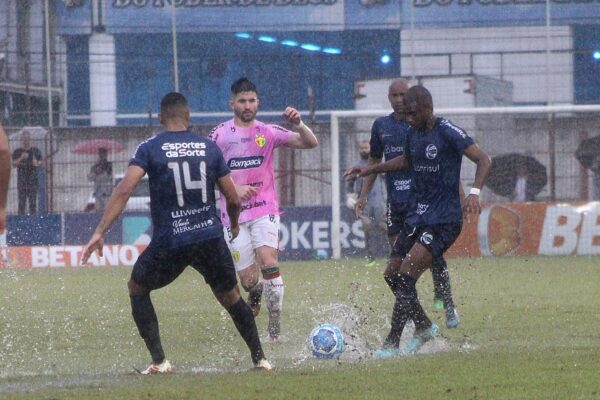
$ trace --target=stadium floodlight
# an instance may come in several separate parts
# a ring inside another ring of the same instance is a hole
[[[293,40],[286,40],[288,39],[281,41],[281,44],[287,46],[294,47],[299,46],[299,43]]]
[[[381,56],[380,60],[382,64],[388,64],[391,60],[391,58],[389,54],[385,53]]]
[[[238,32],[240,33],[235,33],[235,37],[242,39],[248,39],[252,38],[252,35],[248,33],[242,32]]]
[[[300,47],[305,50],[310,51],[320,51],[321,49],[321,47],[313,44],[309,44],[305,43],[307,44],[302,44]]]
[[[328,54],[336,54],[334,55],[340,54],[342,53],[341,49],[337,48],[327,47],[328,48],[323,48],[322,52]]]
[[[593,54],[593,58],[596,60],[600,61],[600,51],[595,51]]]
[[[260,35],[258,38],[259,41],[270,43],[274,43],[277,42],[277,39],[271,36],[264,35]]]

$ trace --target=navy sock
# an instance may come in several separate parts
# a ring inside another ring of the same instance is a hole
[[[384,275],[384,279],[387,284],[390,288],[395,297],[396,296],[397,296],[399,285],[400,287],[401,281],[401,275],[396,273],[395,273],[391,275]]]
[[[130,295],[132,311],[132,315],[139,332],[151,354],[152,359],[154,364],[159,364],[163,362],[165,357],[160,338],[158,322],[156,314],[150,298],[149,293],[141,295]]]
[[[442,257],[440,257],[433,260],[433,263],[431,269],[434,286],[435,298],[443,300],[444,308],[454,307],[450,282],[450,277],[448,272],[446,260]]]
[[[241,297],[239,301],[231,306],[228,311],[238,331],[246,343],[250,350],[253,363],[255,364],[262,359],[265,358],[260,341],[255,321],[250,308],[244,300]]]
[[[384,342],[384,347],[390,347],[397,348],[399,345],[401,335],[407,321],[412,318],[413,312],[413,297],[416,296],[415,279],[408,275],[400,274],[395,274],[390,277],[390,282],[397,288],[396,292],[396,300],[393,309],[390,332]]]

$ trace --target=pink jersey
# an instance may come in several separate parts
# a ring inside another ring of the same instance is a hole
[[[274,148],[286,145],[294,133],[282,127],[255,121],[253,127],[247,128],[235,126],[233,118],[219,125],[213,129],[209,137],[215,142],[222,151],[226,162],[231,171],[232,178],[236,185],[250,185],[256,188],[258,194],[246,201],[242,200],[242,210],[239,220],[240,224],[270,214],[279,215],[279,208],[275,186],[274,171]],[[220,199],[221,220],[224,225],[230,225],[226,209],[225,199],[222,195]]]

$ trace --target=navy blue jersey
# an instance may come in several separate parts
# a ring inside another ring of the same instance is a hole
[[[410,158],[410,169],[412,173],[416,207],[415,211],[408,216],[407,223],[414,226],[431,225],[463,222],[459,188],[461,163],[464,150],[475,142],[467,135],[465,131],[444,118],[437,118],[433,129],[426,133],[418,132],[413,129],[408,133],[407,152]]]
[[[148,175],[150,194],[150,207],[153,226],[152,245],[162,247],[174,248],[218,237],[223,235],[222,226],[216,209],[215,196],[215,186],[218,180],[230,172],[224,160],[221,150],[211,140],[193,132],[186,131],[182,132],[164,132],[140,144],[129,164],[143,168]]]
[[[391,113],[390,115],[377,118],[372,125],[370,143],[370,157],[380,159],[383,157],[385,161],[389,160],[405,153],[407,135],[410,125],[404,121],[396,120]],[[409,171],[394,171],[385,173],[385,179],[388,199],[388,203],[392,204],[407,203],[411,201],[411,175]]]

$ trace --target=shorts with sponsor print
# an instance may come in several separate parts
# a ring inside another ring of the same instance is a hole
[[[413,245],[417,242],[424,246],[432,255],[434,259],[441,257],[446,250],[453,244],[458,237],[462,228],[462,224],[440,224],[427,226],[413,227],[409,225],[405,225],[402,233],[400,233],[392,248],[391,256],[398,256],[403,257],[409,252]]]
[[[225,237],[229,248],[233,257],[234,263],[237,271],[240,271],[252,265],[255,261],[255,249],[263,246],[267,246],[275,249],[279,249],[279,237],[280,219],[278,215],[270,214],[247,222],[241,223],[239,235],[231,242],[231,232],[229,227],[224,227]]]
[[[224,238],[220,237],[207,240],[201,242],[172,249],[149,245],[138,258],[133,268],[131,278],[138,284],[152,290],[166,286],[175,280],[185,269],[189,265],[200,273],[204,278],[206,283],[216,292],[227,292],[233,289],[237,283],[236,274],[232,258]]]

